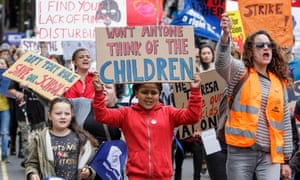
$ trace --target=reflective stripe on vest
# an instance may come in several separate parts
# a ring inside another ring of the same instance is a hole
[[[256,139],[256,134],[258,123],[261,100],[262,92],[261,92],[259,76],[257,72],[251,68],[249,77],[244,83],[239,91],[236,95],[231,108],[230,113],[230,119],[226,122],[225,129],[225,136],[227,144],[239,147],[251,147],[255,143]],[[283,110],[284,102],[284,94],[282,84],[278,78],[272,73],[269,73],[269,77],[271,82],[270,87],[265,113],[266,114],[267,124],[269,124],[270,144],[270,149],[272,160],[272,162],[281,163],[283,162],[283,143],[284,145],[283,136],[283,118],[284,114]]]

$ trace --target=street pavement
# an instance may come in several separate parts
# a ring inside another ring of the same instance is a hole
[[[0,180],[25,180],[24,172],[24,168],[21,167],[20,164],[22,160],[16,156],[9,156],[9,159],[10,163],[6,163],[2,162],[0,164],[1,169],[0,172]],[[191,157],[187,157],[184,161],[182,169],[183,169],[183,173],[182,180],[193,180],[193,170],[192,159]],[[203,174],[201,174],[201,180],[210,180],[210,179],[207,173]]]

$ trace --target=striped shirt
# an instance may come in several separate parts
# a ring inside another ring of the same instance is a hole
[[[224,78],[227,83],[229,96],[231,96],[234,88],[237,84],[240,78],[246,69],[245,65],[244,65],[243,61],[234,59],[230,54],[230,47],[231,43],[227,44],[218,44],[216,50],[216,56],[215,67],[217,72]],[[270,152],[270,144],[269,125],[268,125],[265,112],[266,112],[266,107],[269,93],[270,85],[270,79],[260,74],[259,73],[260,86],[262,93],[262,97],[260,109],[259,113],[259,117],[258,126],[256,134],[256,143],[251,147],[261,151]],[[293,148],[292,139],[292,131],[291,124],[290,113],[288,109],[288,102],[287,93],[285,89],[284,94],[284,115],[283,119],[284,127],[284,145],[283,150],[285,158],[291,157],[292,152]],[[252,88],[257,88],[256,86]]]

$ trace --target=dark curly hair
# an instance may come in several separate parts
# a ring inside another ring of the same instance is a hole
[[[272,57],[271,61],[267,66],[267,71],[271,72],[278,76],[281,80],[287,80],[287,72],[288,66],[285,60],[285,57],[280,49],[280,48],[272,38],[268,32],[264,30],[258,30],[246,38],[244,45],[242,59],[245,65],[248,69],[254,67],[254,48],[255,48],[254,44],[254,40],[256,36],[261,35],[266,35],[269,39],[272,44]]]

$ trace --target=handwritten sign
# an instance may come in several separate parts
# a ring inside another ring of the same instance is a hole
[[[246,36],[247,36],[256,31],[260,29],[263,29],[269,32],[276,42],[282,46],[292,46],[292,35],[293,31],[292,30],[291,1],[273,0],[263,0],[265,1],[257,0],[238,0],[239,11],[241,12],[241,16]]]
[[[55,62],[31,52],[27,52],[7,70],[3,74],[3,76],[7,77],[15,81],[20,82],[24,82],[24,81],[28,82],[28,87],[40,95],[50,100],[58,96],[60,96],[74,84],[80,77],[79,75],[74,73],[68,69],[61,65]]]
[[[118,26],[126,26],[126,0],[75,0],[71,1],[59,0],[36,0],[36,21],[38,30],[39,38],[43,40],[95,40],[95,27]]]
[[[96,43],[97,65],[97,70],[99,70],[100,76],[103,83],[118,83],[159,82],[178,82],[191,81],[194,72],[196,67],[194,59],[194,35],[192,26],[137,26],[133,27],[107,28],[96,28]]]
[[[48,53],[51,54],[55,54],[59,55],[60,54],[64,54],[63,52],[62,45],[61,41],[43,41],[38,40],[40,39],[30,38],[23,38],[21,41],[20,46],[26,51],[32,51],[36,53],[40,53],[41,51],[41,42],[43,42],[42,43],[44,47],[42,48],[46,48]]]
[[[243,44],[245,40],[246,39],[242,22],[239,11],[228,11],[227,13],[229,16],[232,22],[232,27],[231,31],[232,39],[238,46],[241,52],[243,51]]]
[[[218,109],[222,96],[223,91],[226,85],[224,79],[220,76],[219,76],[215,70],[210,71],[201,73],[201,90],[203,97],[202,117],[199,123],[193,125],[179,126],[179,134],[180,138],[184,138],[188,137],[193,134],[194,131],[199,128],[202,130],[204,130],[217,127],[218,119],[219,119],[218,114]],[[178,108],[186,107],[188,98],[189,97],[190,89],[189,83],[176,83],[173,85],[174,101],[174,105]]]

